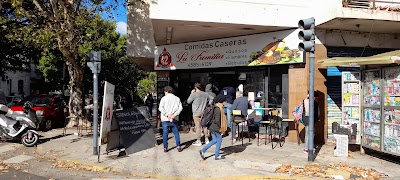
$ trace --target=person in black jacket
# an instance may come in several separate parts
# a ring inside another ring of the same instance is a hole
[[[226,122],[226,117],[223,109],[224,107],[223,103],[226,102],[226,97],[223,95],[218,95],[214,100],[213,102],[214,106],[213,118],[211,124],[208,129],[210,133],[211,132],[212,139],[201,151],[200,149],[200,154],[203,160],[205,160],[205,156],[204,155],[207,150],[213,145],[216,144],[215,156],[215,160],[225,159],[219,153],[222,142],[222,134],[226,131],[227,127]]]

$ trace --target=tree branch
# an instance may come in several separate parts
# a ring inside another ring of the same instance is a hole
[[[33,0],[33,2],[35,5],[39,10],[40,11],[43,13],[46,13],[44,14],[48,13],[48,12],[41,1],[35,0]]]

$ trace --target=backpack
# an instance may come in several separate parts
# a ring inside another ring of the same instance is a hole
[[[203,115],[201,117],[201,126],[204,127],[209,127],[211,125],[213,117],[214,112],[214,108],[216,108],[212,105],[207,105],[204,110],[203,113]]]
[[[304,101],[301,102],[301,103],[296,106],[292,112],[292,113],[294,117],[296,121],[297,119],[300,123],[304,124],[303,121],[303,113],[304,105]]]
[[[296,120],[297,120],[304,125],[307,126],[309,125],[309,116],[305,116],[305,114],[304,99],[300,104],[296,106],[292,113],[295,119]],[[319,109],[318,107],[317,115],[313,118],[318,118],[319,114]],[[314,119],[314,124],[318,121]],[[318,106],[318,104],[315,105]]]

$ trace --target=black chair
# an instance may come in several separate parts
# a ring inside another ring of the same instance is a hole
[[[269,127],[269,131],[270,141],[273,149],[279,144],[281,148],[283,146],[282,139],[283,130],[282,125],[282,118],[281,118],[278,116],[279,112],[279,110],[273,110],[271,111],[270,112],[269,118],[270,123],[268,127]],[[278,136],[275,146],[274,145],[274,137],[276,140],[276,136]]]
[[[263,121],[262,119],[259,123],[258,136],[257,146],[258,145],[259,147],[260,132],[260,128],[264,126],[265,126],[265,134],[267,137],[268,133],[268,129],[271,122],[268,118],[270,117],[268,116],[264,116]],[[267,139],[265,136],[265,146],[267,143]],[[270,141],[271,143],[271,138]]]

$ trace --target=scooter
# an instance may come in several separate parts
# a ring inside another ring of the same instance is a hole
[[[5,105],[0,104],[0,138],[7,140],[21,140],[21,142],[24,146],[29,147],[36,145],[39,139],[39,134],[35,130],[38,126],[38,122],[35,111],[32,108],[32,103],[28,102],[25,102],[23,107],[24,109],[24,114],[18,114],[12,111]]]

